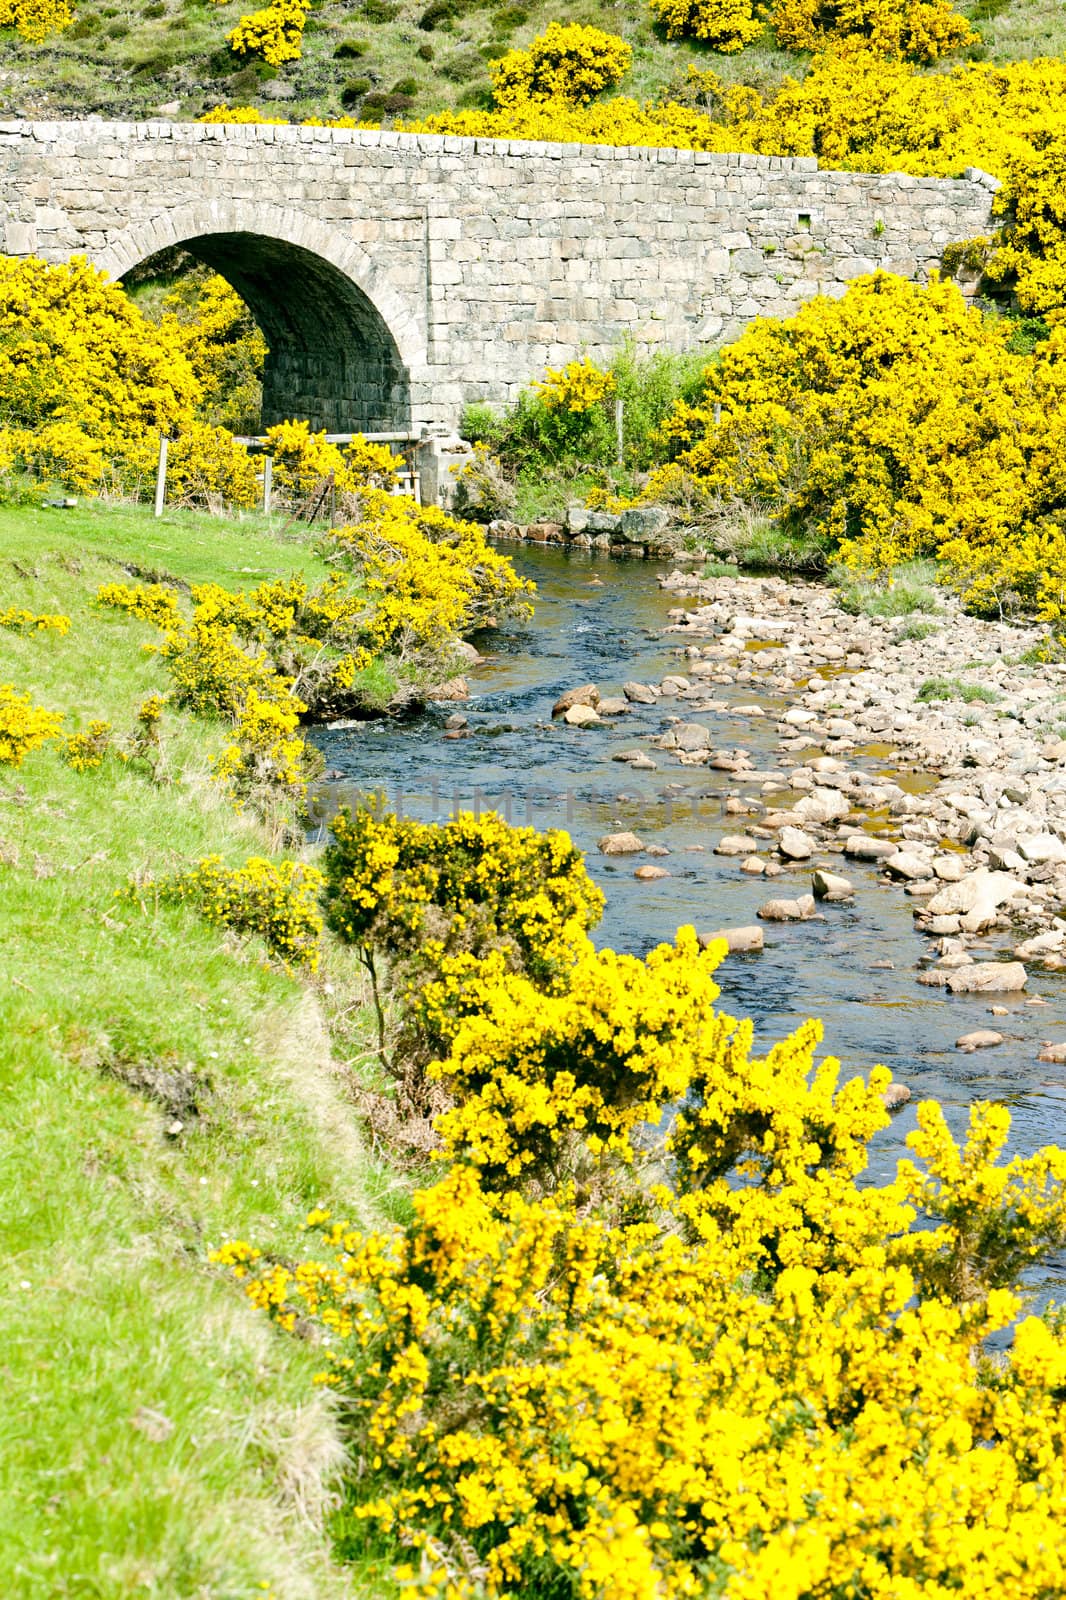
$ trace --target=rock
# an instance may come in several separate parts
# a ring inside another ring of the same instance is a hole
[[[893,1080],[882,1094],[882,1102],[886,1110],[893,1112],[899,1110],[911,1100],[912,1093],[909,1087]]]
[[[653,543],[668,529],[671,518],[669,510],[661,506],[650,505],[627,508],[621,515],[619,531],[621,537],[628,542],[640,544]]]
[[[623,684],[623,693],[627,701],[640,704],[651,705],[656,703],[658,696],[655,690],[649,686],[633,681]]]
[[[563,720],[567,725],[575,727],[584,727],[600,725],[601,721],[595,708],[587,704],[575,704],[563,713]]]
[[[981,867],[957,882],[946,885],[927,902],[926,910],[932,916],[959,915],[961,927],[967,931],[976,932],[993,922],[999,907],[1017,894],[1024,891],[1025,885],[1007,873],[990,872]]]
[[[466,678],[462,676],[456,676],[441,684],[435,685],[427,691],[427,699],[434,701],[457,701],[469,699],[469,688]]]
[[[1043,759],[1054,762],[1066,762],[1066,739],[1049,741],[1040,747],[1039,754]]]
[[[787,825],[778,835],[778,847],[782,855],[791,860],[807,860],[815,853],[816,842],[800,829]]]
[[[586,684],[564,691],[556,701],[552,708],[552,718],[562,716],[570,709],[577,706],[597,707],[600,700],[598,687],[594,684]]]
[[[752,856],[758,851],[758,841],[747,836],[731,835],[722,838],[714,848],[714,854],[725,856]]]
[[[781,922],[809,920],[815,916],[816,908],[813,895],[806,895],[793,899],[773,899],[758,908],[757,915],[764,920]]]
[[[933,877],[933,868],[925,858],[912,851],[899,850],[884,859],[884,866],[893,876],[906,880],[923,880]]]
[[[765,864],[756,854],[748,857],[741,863],[740,870],[746,874],[751,875],[760,875],[764,873],[765,869]]]
[[[643,864],[634,870],[634,877],[641,881],[654,881],[672,876],[665,868],[651,864]]]
[[[606,855],[616,855],[641,852],[644,848],[642,841],[632,831],[624,831],[604,836],[599,842],[599,851]]]
[[[1005,1017],[1010,1015],[1009,1008],[999,1005],[993,1005],[988,1008],[991,1015],[999,1017]]]
[[[476,665],[481,663],[484,659],[476,647],[463,640],[454,640],[451,646],[452,652],[469,665]]]
[[[464,728],[468,725],[468,720],[465,715],[458,713],[452,713],[447,718],[445,722],[445,727],[449,730],[456,730]]]
[[[935,876],[940,880],[947,883],[959,882],[966,875],[966,869],[962,859],[956,855],[947,854],[935,857],[931,863]]]
[[[1049,863],[1055,865],[1066,862],[1066,845],[1057,835],[1050,833],[1041,833],[1018,840],[1018,851],[1027,863],[1034,864]]]
[[[764,950],[764,931],[756,925],[752,925],[718,930],[712,933],[698,935],[701,948],[706,948],[714,941],[725,940],[730,953],[758,952]]]
[[[1055,1043],[1045,1042],[1037,1057],[1038,1061],[1056,1064],[1066,1064],[1066,1042]]]
[[[839,790],[817,787],[810,794],[803,797],[796,803],[795,810],[803,820],[822,825],[841,820],[848,815],[851,809],[850,802]]]
[[[630,705],[623,697],[606,697],[600,699],[596,708],[600,716],[617,716],[627,713]]]
[[[584,534],[588,528],[590,514],[587,507],[582,504],[572,504],[567,507],[566,518],[566,524],[569,531],[574,534]]]
[[[983,962],[971,964],[947,975],[947,985],[953,994],[1000,992],[1017,992],[1024,989],[1027,981],[1027,975],[1024,965],[1016,962]]]
[[[704,725],[696,723],[677,723],[672,731],[674,743],[673,747],[679,750],[690,752],[709,749],[712,743],[710,730]]]
[[[1051,953],[1060,951],[1066,938],[1066,933],[1061,930],[1050,930],[1027,940],[1015,947],[1013,954],[1018,960],[1039,959]]]
[[[689,679],[683,676],[672,674],[664,677],[660,683],[660,690],[663,695],[671,695],[675,696],[682,694],[690,688]]]
[[[812,887],[815,898],[837,903],[853,897],[854,889],[850,879],[820,868],[812,873]]]
[[[880,861],[898,854],[898,845],[891,841],[865,834],[857,834],[847,837],[844,846],[844,854],[854,859],[873,861]]]
[[[968,1053],[979,1049],[990,1048],[1000,1045],[1004,1042],[1004,1035],[990,1029],[977,1029],[962,1036],[956,1040],[956,1048]]]
[[[993,846],[989,850],[989,863],[992,868],[1016,874],[1024,873],[1026,866],[1025,860],[1013,849],[1003,845]]]

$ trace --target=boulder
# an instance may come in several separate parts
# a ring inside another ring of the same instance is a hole
[[[741,863],[740,870],[748,875],[762,875],[765,870],[765,864],[759,856],[755,855],[746,857]]]
[[[1059,930],[1050,930],[1027,940],[1015,947],[1013,954],[1018,960],[1040,959],[1050,954],[1060,952],[1066,938],[1066,932]]]
[[[606,855],[617,855],[642,852],[644,848],[643,842],[631,831],[624,831],[607,835],[599,840],[599,851]]]
[[[643,864],[634,870],[634,877],[641,881],[654,881],[672,876],[665,868],[651,864]]]
[[[564,712],[562,720],[569,726],[578,727],[583,727],[600,725],[601,720],[596,710],[593,706],[585,704],[578,704],[572,706]]]
[[[1018,853],[1031,865],[1042,864],[1058,865],[1066,861],[1066,845],[1057,835],[1050,833],[1041,833],[1018,840]]]
[[[895,842],[862,833],[848,836],[844,845],[844,854],[852,859],[871,861],[880,861],[897,854],[899,847]]]
[[[600,716],[617,716],[626,713],[629,708],[629,703],[621,696],[605,697],[600,699],[596,708]]]
[[[1024,989],[1027,981],[1027,974],[1024,966],[1017,962],[976,962],[946,975],[946,984],[953,994],[1018,992]]]
[[[947,883],[954,883],[960,881],[966,874],[966,868],[960,855],[947,854],[934,857],[932,865],[935,876],[941,881]]]
[[[576,706],[598,707],[600,699],[598,687],[592,683],[572,688],[562,693],[558,698],[552,708],[552,718],[562,716],[570,709]]]
[[[725,856],[752,856],[758,851],[758,841],[750,837],[739,835],[730,835],[722,838],[714,848],[714,854]]]
[[[897,850],[892,854],[885,857],[883,863],[886,869],[895,877],[906,880],[923,880],[933,877],[933,869],[928,860],[912,851]]]
[[[757,915],[764,920],[779,922],[811,920],[816,914],[816,907],[813,895],[806,895],[791,899],[773,899],[758,908]]]
[[[791,860],[807,860],[814,854],[816,847],[815,841],[800,829],[792,826],[786,826],[778,833],[778,848],[781,854]]]
[[[818,867],[812,874],[812,887],[815,898],[833,903],[841,902],[853,898],[854,890],[851,880]]]
[[[686,723],[682,722],[675,725],[672,731],[673,737],[673,747],[679,750],[691,752],[709,749],[712,742],[710,730],[704,725],[696,723]]]
[[[956,1049],[969,1053],[980,1049],[996,1047],[1004,1042],[1004,1036],[991,1029],[978,1029],[963,1035],[956,1042]]]
[[[625,542],[640,544],[653,543],[663,535],[670,524],[671,516],[669,510],[661,506],[650,505],[627,508],[621,515],[618,532]]]
[[[1038,1056],[1038,1061],[1056,1064],[1066,1064],[1066,1042],[1057,1043],[1045,1042]]]
[[[850,802],[839,790],[816,786],[810,794],[804,796],[796,803],[795,810],[805,821],[823,825],[840,820],[848,815],[851,809]]]
[[[925,908],[930,916],[959,916],[962,929],[975,933],[993,922],[999,907],[1017,894],[1024,891],[1025,885],[1009,874],[979,868],[956,882],[947,884],[928,900]]]
[[[627,701],[640,704],[651,705],[655,704],[658,698],[658,694],[652,687],[630,680],[623,685],[623,693]]]
[[[764,947],[764,939],[763,930],[756,925],[752,925],[718,930],[712,933],[700,934],[698,938],[701,948],[706,948],[713,942],[723,940],[728,944],[729,953],[745,953],[762,951]]]
[[[466,678],[462,676],[456,676],[443,683],[434,686],[428,690],[427,698],[433,701],[461,701],[469,699],[469,688]]]

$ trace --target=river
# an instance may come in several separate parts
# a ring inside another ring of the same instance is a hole
[[[385,791],[394,805],[424,820],[444,820],[454,808],[495,808],[515,822],[568,829],[608,900],[595,936],[597,942],[641,954],[688,922],[701,931],[755,922],[757,907],[770,896],[808,892],[810,872],[800,866],[770,883],[740,874],[737,861],[711,853],[722,834],[743,832],[743,819],[723,815],[724,800],[737,786],[730,773],[677,766],[647,744],[682,707],[675,701],[639,707],[603,726],[579,730],[551,720],[551,706],[563,689],[594,681],[603,694],[617,694],[626,679],[657,683],[668,670],[682,671],[676,637],[661,634],[678,599],[659,590],[656,564],[616,561],[599,554],[521,546],[512,552],[516,568],[539,586],[534,619],[478,642],[491,661],[470,673],[471,699],[460,707],[442,704],[407,722],[373,722],[315,733],[328,765],[345,776],[329,786],[333,803],[350,801],[363,791]],[[1010,1016],[994,1024],[1008,1037],[1001,1047],[968,1055],[954,1048],[960,1034],[989,1024],[988,997],[958,997],[916,985],[916,965],[929,948],[913,927],[910,902],[899,889],[881,886],[874,869],[850,860],[845,870],[857,887],[853,905],[823,907],[826,919],[802,924],[766,924],[763,953],[729,956],[718,971],[724,1010],[754,1019],[757,1045],[763,1049],[811,1015],[824,1021],[824,1050],[841,1058],[845,1076],[884,1062],[915,1097],[872,1142],[871,1176],[891,1177],[920,1099],[937,1098],[957,1133],[974,1099],[1001,1100],[1013,1113],[1011,1148],[1025,1153],[1044,1143],[1066,1144],[1066,1070],[1036,1062],[1041,1039],[1066,1037],[1066,979],[1060,974],[1033,975],[1029,988],[1051,1003],[1041,1006],[1008,996]],[[712,718],[717,744],[746,748],[758,768],[778,767],[775,711],[786,702],[764,696],[765,723],[726,714]],[[642,884],[632,875],[642,857],[605,857],[595,848],[601,835],[624,828],[669,849],[667,878]],[[635,772],[611,759],[613,752],[639,745],[660,761],[657,772]],[[737,705],[753,703],[752,685],[714,686],[714,696]],[[458,710],[468,719],[468,737],[446,738],[447,718]],[[1053,1280],[1066,1288],[1065,1259],[1050,1264]],[[854,761],[873,772],[883,770],[874,754]]]

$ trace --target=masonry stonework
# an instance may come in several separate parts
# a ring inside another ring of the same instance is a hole
[[[508,141],[323,128],[150,123],[113,124],[92,120],[78,123],[0,123],[0,202],[6,253],[60,261],[81,253],[118,278],[157,252],[180,244],[223,273],[251,305],[272,348],[264,384],[264,421],[297,414],[337,431],[456,423],[466,401],[510,402],[532,378],[581,354],[604,361],[628,334],[643,351],[724,342],[756,315],[788,315],[815,293],[841,294],[853,278],[880,268],[922,281],[948,242],[988,232],[994,180],[974,171],[955,181],[821,171],[815,159]]]

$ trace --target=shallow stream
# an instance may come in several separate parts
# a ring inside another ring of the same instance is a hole
[[[327,787],[337,804],[366,791],[386,791],[393,806],[426,820],[443,820],[455,809],[498,809],[514,822],[568,829],[608,900],[596,941],[641,954],[688,922],[701,931],[752,923],[766,898],[808,892],[810,873],[801,866],[770,882],[740,873],[738,861],[711,853],[723,834],[744,832],[744,818],[722,814],[727,795],[757,796],[760,788],[728,772],[682,767],[647,744],[671,716],[686,715],[685,703],[667,699],[586,730],[551,720],[551,705],[564,689],[594,681],[603,695],[620,693],[623,681],[657,682],[670,670],[684,671],[676,636],[661,633],[678,599],[660,590],[654,563],[622,563],[598,554],[519,547],[512,559],[539,586],[535,618],[479,643],[493,659],[470,674],[471,700],[437,707],[408,722],[371,722],[315,735],[329,767],[346,775]],[[916,965],[931,947],[912,927],[911,902],[898,888],[883,887],[872,867],[850,860],[844,869],[857,887],[852,906],[824,906],[824,921],[766,925],[762,954],[728,956],[718,972],[724,1010],[754,1019],[757,1046],[764,1048],[812,1014],[825,1023],[824,1049],[840,1057],[845,1075],[884,1062],[915,1098],[873,1142],[872,1177],[889,1178],[914,1122],[914,1101],[938,1098],[957,1132],[973,1099],[990,1098],[1007,1103],[1013,1116],[1012,1148],[1025,1153],[1048,1142],[1066,1145],[1066,1068],[1036,1062],[1041,1040],[1066,1038],[1066,976],[1031,970],[1028,998],[1044,997],[1046,1006],[1006,996],[1010,1015],[993,1023],[1007,1038],[1000,1047],[967,1055],[954,1048],[959,1035],[991,1024],[988,996],[957,997],[916,984]],[[775,714],[787,702],[745,684],[715,685],[711,693],[734,706],[763,704],[765,721],[722,713],[710,719],[718,747],[743,747],[759,770],[779,769]],[[624,828],[672,852],[659,862],[672,876],[642,884],[632,874],[644,857],[604,857],[595,847],[600,836]],[[907,785],[925,781],[886,767],[883,753],[872,747],[852,761]],[[632,772],[611,754],[638,745],[660,763],[655,772]],[[1066,1298],[1065,1257],[1041,1275],[1058,1299]],[[458,708],[469,720],[463,738],[446,737],[446,720]]]

